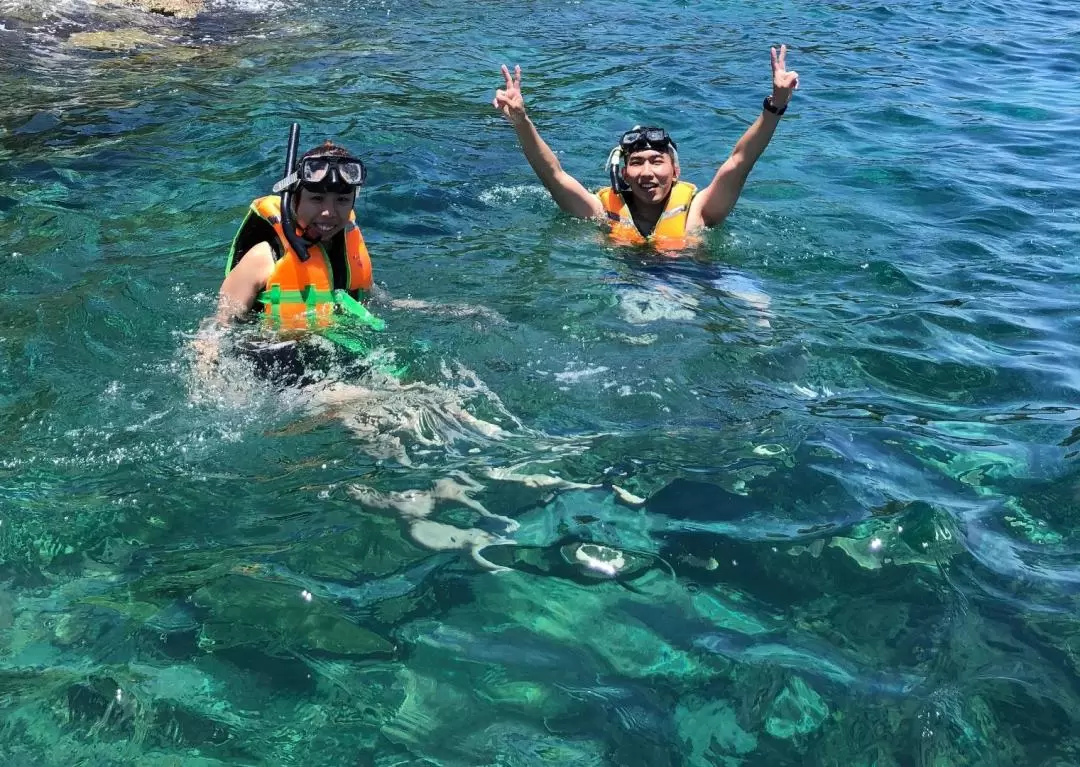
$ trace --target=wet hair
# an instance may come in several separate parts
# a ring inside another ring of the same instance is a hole
[[[310,149],[303,154],[300,159],[328,157],[353,157],[352,153],[344,147],[333,143],[328,139],[322,144]]]

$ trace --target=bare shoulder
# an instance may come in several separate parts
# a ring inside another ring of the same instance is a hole
[[[230,295],[237,300],[246,300],[264,287],[275,269],[275,257],[273,249],[269,242],[263,241],[251,247],[238,259],[234,267],[229,271],[222,284],[221,293]]]
[[[228,272],[220,288],[217,318],[220,323],[227,323],[252,308],[259,292],[264,289],[273,272],[275,263],[273,250],[270,244],[264,241],[253,246],[243,254],[232,270]]]
[[[265,281],[274,270],[275,262],[274,250],[268,241],[263,241],[253,246],[242,255],[233,271],[239,271],[247,278],[256,278],[260,277]]]

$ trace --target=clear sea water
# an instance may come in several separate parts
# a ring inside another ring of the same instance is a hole
[[[1080,430],[1076,247],[1080,242],[1080,12],[1072,2],[746,3],[543,2],[219,3],[197,21],[107,16],[79,2],[4,1],[0,39],[0,695],[0,763],[7,765],[992,765],[1080,764],[1080,475],[1075,447]],[[212,381],[193,376],[189,340],[213,307],[227,246],[248,202],[277,180],[289,122],[301,121],[306,144],[334,137],[366,158],[371,173],[357,209],[385,295],[372,306],[389,328],[372,341],[378,365],[332,357],[315,386],[280,391],[231,358]],[[573,175],[600,187],[607,148],[629,124],[662,123],[679,139],[685,177],[704,185],[757,112],[769,85],[769,45],[786,42],[803,85],[729,221],[693,257],[665,263],[607,245],[593,226],[561,216],[531,173],[506,122],[489,107],[501,63],[521,63],[530,114]],[[67,46],[71,32],[132,24],[164,43],[121,54]],[[377,369],[408,365],[400,380]]]

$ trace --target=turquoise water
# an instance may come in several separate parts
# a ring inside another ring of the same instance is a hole
[[[80,4],[4,7],[0,72],[8,96],[0,121],[0,484],[0,759],[4,764],[543,765],[1066,765],[1080,761],[1078,543],[1076,245],[1080,239],[1080,107],[1073,86],[1080,67],[1080,11],[1056,0],[1030,6],[990,2],[883,4],[542,3],[219,5],[199,21],[139,21],[170,44],[126,54],[77,51],[62,42],[101,17]],[[409,367],[401,381],[332,360],[318,386],[279,392],[234,360],[211,382],[192,375],[189,340],[213,306],[227,245],[247,203],[278,178],[288,123],[298,119],[308,143],[333,136],[368,159],[370,178],[357,209],[385,295],[372,306],[390,326],[376,341],[380,361]],[[571,174],[598,187],[608,146],[633,122],[665,124],[679,140],[685,178],[706,184],[769,92],[768,45],[786,41],[803,85],[728,223],[692,258],[665,264],[606,245],[593,226],[561,216],[532,176],[509,127],[489,106],[501,63],[521,63],[529,111]]]

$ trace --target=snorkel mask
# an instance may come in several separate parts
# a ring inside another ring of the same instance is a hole
[[[284,178],[274,185],[273,192],[282,195],[281,211],[283,228],[290,245],[301,261],[308,260],[307,250],[309,243],[305,237],[296,233],[296,224],[293,212],[293,195],[302,187],[314,192],[341,193],[348,192],[363,186],[366,182],[366,168],[359,159],[348,156],[325,156],[303,157],[297,164],[296,155],[299,143],[300,129],[298,123],[292,123],[290,130]]]
[[[670,153],[674,162],[678,164],[677,144],[663,128],[635,126],[620,137],[619,145],[613,148],[609,154],[607,163],[611,187],[620,194],[629,193],[630,187],[623,177],[622,170],[629,155],[634,152],[649,149]]]

